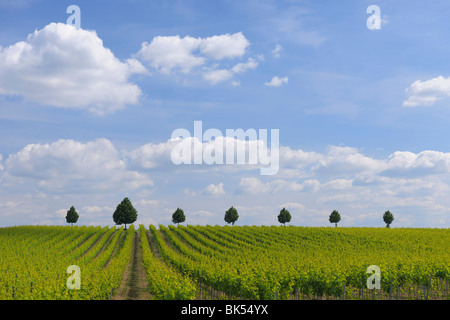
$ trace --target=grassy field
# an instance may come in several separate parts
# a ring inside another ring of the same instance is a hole
[[[448,299],[450,276],[450,229],[326,228],[283,226],[142,226],[136,228],[132,225],[127,228],[92,227],[26,226],[0,228],[0,299],[140,299],[373,299]],[[80,272],[80,289],[68,289],[68,283],[77,275],[66,272],[70,265],[78,265]],[[372,272],[366,272],[369,266],[376,266],[380,271],[378,280]],[[368,289],[368,283],[376,285],[379,278],[379,289]]]

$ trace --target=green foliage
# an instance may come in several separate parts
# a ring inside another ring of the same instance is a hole
[[[392,213],[389,210],[385,212],[383,216],[383,220],[386,224],[386,227],[389,228],[390,228],[390,224],[394,221],[394,217]]]
[[[71,208],[67,211],[66,218],[66,222],[71,223],[72,227],[74,222],[75,224],[78,220],[79,216],[74,207],[72,205]]]
[[[114,222],[118,225],[125,224],[125,231],[126,229],[126,224],[130,224],[136,221],[137,219],[137,212],[130,201],[126,196],[123,201],[117,206],[115,211],[113,214],[113,218]]]
[[[150,290],[156,299],[195,299],[197,290],[197,283],[223,292],[230,297],[249,299],[288,299],[296,291],[315,299],[324,295],[341,296],[345,288],[347,297],[364,287],[370,274],[366,273],[368,265],[377,265],[381,272],[381,290],[386,292],[398,286],[430,286],[430,292],[445,292],[445,281],[450,281],[450,229],[387,228],[325,228],[262,226],[173,226],[156,228],[151,225],[148,232],[142,225],[139,229],[144,263]],[[123,228],[96,227],[26,226],[0,228],[0,300],[17,299],[23,300],[36,299],[42,300],[79,299],[87,300],[100,299],[110,299],[123,280],[123,275],[133,253],[132,249],[135,232],[132,224],[126,232]],[[68,265],[78,265],[81,271],[81,290],[68,290],[66,285]],[[157,257],[150,248],[147,234],[151,234],[159,253]]]
[[[79,226],[75,227],[43,226],[24,226],[22,227],[0,228],[0,251],[2,255],[0,262],[0,300],[16,299],[21,300],[83,300],[110,299],[115,290],[119,287],[131,254],[132,235],[134,230],[132,225],[126,234],[123,229]],[[66,285],[69,276],[66,272],[69,265],[78,265],[81,271],[81,290],[69,290]]]
[[[172,218],[172,222],[178,224],[184,222],[186,219],[185,215],[183,210],[179,208],[178,207],[174,213],[173,212]]]
[[[396,285],[429,283],[431,276],[443,279],[449,278],[450,238],[450,230],[408,229],[388,230],[382,229],[350,228],[337,229],[290,227],[292,228],[239,226],[232,228],[228,227],[210,226],[165,227],[160,224],[160,231],[164,236],[157,235],[156,239],[161,257],[185,276],[212,287],[234,297],[249,299],[275,299],[278,292],[278,299],[287,298],[296,290],[314,297],[319,297],[325,295],[342,296],[344,288],[360,288],[365,285],[369,276],[366,272],[368,266],[375,264],[381,268],[381,288],[386,291]],[[395,246],[387,245],[395,242]]]
[[[141,244],[143,251],[143,261],[149,285],[149,290],[157,299],[176,300],[185,300],[194,299],[196,290],[195,284],[188,278],[181,275],[175,270],[153,255],[149,245],[144,226],[140,225],[140,229]],[[156,229],[151,225],[150,229],[154,237],[158,237]]]
[[[284,224],[284,226],[286,222],[290,222],[291,218],[290,212],[284,208],[283,208],[278,216],[278,220],[279,222]]]
[[[334,211],[330,214],[329,218],[329,222],[331,223],[335,223],[336,228],[337,226],[337,224],[341,219],[339,212],[336,210],[332,210]]]
[[[237,211],[233,206],[227,210],[225,214],[224,220],[228,223],[232,223],[233,227],[234,225],[234,223],[238,220],[239,216]]]

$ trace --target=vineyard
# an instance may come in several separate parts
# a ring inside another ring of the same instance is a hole
[[[152,226],[135,228],[131,224],[127,231],[122,228],[37,226],[27,226],[0,228],[0,299],[102,299],[116,299],[119,291],[131,269],[130,265],[140,265],[147,283],[145,289],[152,299],[334,299],[448,299],[450,279],[450,229],[338,228],[319,228],[271,226]],[[81,271],[81,284],[79,289],[69,289],[67,267],[75,264]],[[367,283],[372,274],[367,272],[368,267],[376,265],[380,271],[380,289],[369,289]]]
[[[0,228],[0,299],[15,299],[19,300],[38,299],[84,299],[88,300],[97,299],[110,299],[115,289],[120,285],[124,271],[132,254],[131,247],[134,231],[133,226],[127,230],[113,228],[87,227],[24,226],[22,227]],[[66,272],[70,265],[77,265],[81,271],[81,288],[76,290],[69,290],[67,286],[67,280],[69,276]]]

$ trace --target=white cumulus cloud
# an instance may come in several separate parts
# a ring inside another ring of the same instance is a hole
[[[258,66],[258,62],[254,59],[253,58],[249,58],[247,62],[243,63],[239,63],[232,67],[231,71],[236,74],[243,73],[247,71],[248,70],[254,69]]]
[[[114,210],[114,208],[105,206],[102,207],[94,205],[92,206],[85,206],[81,208],[80,212],[83,213],[88,213],[88,214],[104,212],[113,212]]]
[[[185,73],[187,73],[194,67],[205,64],[205,58],[195,55],[193,51],[197,50],[201,42],[201,38],[195,38],[188,36],[181,38],[178,36],[160,36],[154,37],[150,43],[146,42],[142,43],[140,51],[137,53],[137,57],[148,63],[154,68],[163,73],[169,73],[175,70],[180,70]]]
[[[240,57],[244,55],[247,48],[250,44],[241,31],[237,33],[231,34],[216,35],[202,39],[199,48],[202,53],[206,56],[213,59],[217,60],[221,60],[227,58],[233,58]]]
[[[141,93],[140,87],[128,81],[132,73],[145,73],[146,69],[139,61],[132,59],[123,62],[116,58],[112,52],[104,46],[102,41],[95,32],[76,28],[62,23],[51,23],[42,29],[30,34],[26,40],[18,42],[5,48],[0,48],[0,94],[7,95],[21,95],[27,100],[49,106],[87,109],[98,114],[104,114],[123,108],[129,104],[138,104]]]
[[[171,163],[171,156],[172,148],[178,143],[173,140],[168,140],[167,142],[159,143],[158,144],[152,143],[145,144],[138,148],[129,152],[128,151],[128,156],[133,167],[149,169],[160,167],[168,163]]]
[[[278,76],[274,76],[271,80],[270,82],[267,82],[263,83],[267,86],[274,87],[279,87],[283,85],[288,83],[288,77],[279,78]]]
[[[222,183],[220,183],[216,185],[212,184],[208,185],[205,189],[203,189],[202,193],[206,194],[217,195],[222,195],[226,193],[224,189],[223,188],[224,184]]]
[[[134,189],[144,186],[153,186],[153,181],[144,174],[129,169],[119,153],[109,140],[101,138],[85,143],[62,139],[49,144],[29,144],[17,153],[9,155],[5,163],[6,181],[12,181],[17,177],[29,185],[36,185],[39,189],[64,192],[70,190],[78,190],[82,192],[91,192],[115,189]]]
[[[217,84],[217,83],[231,79],[233,77],[233,73],[229,70],[225,69],[219,69],[217,70],[211,70],[207,71],[203,74],[203,78],[212,84]]]
[[[418,80],[411,84],[405,91],[409,98],[403,102],[403,106],[406,107],[432,106],[434,104],[439,100],[445,98],[450,97],[450,78],[444,78],[443,76],[439,76],[425,81]]]
[[[276,46],[274,50],[272,52],[274,58],[280,58],[280,53],[282,50],[282,46],[280,44],[276,44]]]
[[[400,219],[401,215],[409,217],[420,224],[418,216],[409,216],[412,206],[424,212],[424,225],[429,224],[428,218],[440,218],[442,226],[448,224],[448,216],[450,184],[450,153],[428,150],[419,152],[397,151],[379,158],[368,155],[354,147],[332,146],[322,152],[315,152],[280,146],[280,173],[272,176],[262,176],[257,173],[260,165],[212,164],[176,166],[171,159],[171,151],[181,140],[171,140],[161,143],[149,143],[127,151],[118,151],[111,141],[101,138],[92,141],[84,142],[69,140],[59,140],[52,143],[42,143],[30,144],[4,158],[0,179],[2,218],[8,219],[19,213],[28,216],[31,221],[42,221],[42,213],[48,213],[74,204],[81,213],[90,213],[98,219],[110,219],[110,213],[119,200],[126,194],[137,199],[135,203],[144,220],[150,223],[165,221],[158,213],[162,206],[173,205],[173,200],[192,202],[192,196],[204,195],[204,210],[213,214],[202,216],[202,223],[214,223],[217,216],[224,216],[217,209],[218,203],[228,203],[237,194],[243,195],[243,207],[254,202],[267,209],[263,213],[257,211],[260,219],[272,224],[277,208],[285,207],[289,209],[298,222],[313,219],[315,223],[327,225],[329,212],[336,208],[347,218],[343,219],[347,225],[366,222],[372,225],[383,225],[380,214],[389,209]],[[195,142],[208,154],[214,149],[219,157],[223,157],[226,145],[231,144],[247,156],[250,147],[259,141],[242,141],[230,137],[218,138],[212,142]],[[179,181],[193,181],[212,172],[220,176],[221,182],[207,183],[193,190],[196,186],[180,183],[179,190],[164,191],[160,186],[167,184],[167,174]],[[246,211],[246,223],[252,223],[251,216],[254,212]],[[64,211],[55,218],[50,214],[49,219],[63,219]],[[188,212],[199,212],[193,203]],[[66,203],[67,195],[71,195],[71,203]]]
[[[431,174],[450,173],[450,153],[439,152],[439,151],[426,150],[421,152],[416,153],[405,151],[397,151],[390,155],[387,161],[387,170],[390,172],[397,172],[398,174],[413,173],[421,175]]]
[[[212,84],[214,84],[232,79],[235,74],[240,74],[257,67],[258,63],[255,59],[249,58],[247,62],[238,63],[230,68],[221,64],[221,60],[229,60],[241,58],[245,55],[247,49],[250,44],[242,32],[231,34],[216,35],[206,38],[186,36],[182,38],[178,35],[174,36],[160,36],[154,37],[150,43],[146,42],[142,43],[141,48],[136,55],[136,57],[156,70],[164,74],[173,74],[179,72],[185,74],[196,73],[201,74],[202,78]]]

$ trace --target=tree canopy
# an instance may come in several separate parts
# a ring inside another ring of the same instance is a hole
[[[292,218],[290,212],[284,208],[282,208],[278,216],[278,220],[279,222],[284,224],[284,226],[286,222],[290,222],[291,218]]]
[[[332,210],[334,211],[330,214],[329,218],[329,222],[331,223],[335,223],[336,228],[337,226],[337,224],[341,219],[339,212],[336,210]]]
[[[383,216],[383,219],[386,224],[386,227],[389,228],[390,228],[390,224],[394,221],[394,217],[392,213],[389,210],[385,212]]]
[[[125,231],[126,229],[126,225],[135,222],[137,219],[137,212],[130,201],[126,196],[123,201],[117,206],[115,211],[113,214],[113,218],[114,222],[118,225],[125,224]]]
[[[67,211],[66,218],[66,222],[71,224],[73,227],[73,223],[76,223],[79,217],[79,216],[74,207],[75,206],[71,206],[71,208]]]
[[[177,208],[175,212],[172,215],[172,222],[178,224],[184,222],[186,219],[185,215],[183,210],[179,208]]]
[[[234,223],[238,220],[239,216],[237,211],[233,206],[227,210],[225,214],[224,220],[228,223],[232,223],[233,227],[234,225]]]

